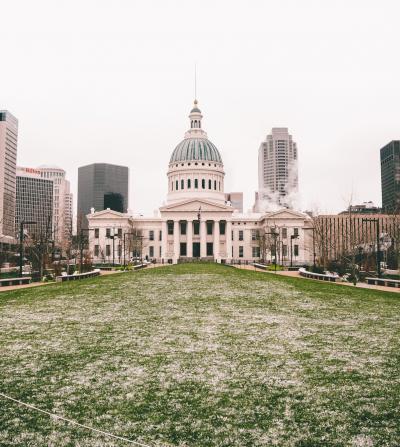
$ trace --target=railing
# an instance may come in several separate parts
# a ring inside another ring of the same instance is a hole
[[[400,281],[398,280],[391,279],[379,278],[368,277],[366,278],[365,279],[367,283],[367,284],[378,285],[382,285],[382,286],[398,288],[400,287]]]
[[[96,270],[89,272],[76,274],[68,275],[57,276],[56,278],[56,282],[62,282],[74,280],[78,280],[95,277],[100,275],[100,270]]]
[[[307,271],[306,269],[302,268],[298,269],[300,276],[311,279],[318,280],[333,282],[335,282],[340,278],[338,276],[322,274]]]
[[[24,284],[28,284],[30,283],[32,278],[30,277],[19,277],[17,278],[8,278],[0,279],[0,287],[5,286],[20,285]]]

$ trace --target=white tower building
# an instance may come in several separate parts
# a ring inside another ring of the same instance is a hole
[[[38,169],[42,178],[53,180],[54,189],[53,192],[53,235],[54,239],[58,244],[62,244],[70,239],[72,230],[72,221],[73,217],[72,204],[72,193],[70,193],[70,183],[66,178],[66,171],[56,166],[51,166],[41,165]]]
[[[273,128],[271,134],[267,136],[266,141],[262,142],[259,149],[258,164],[258,178],[259,188],[255,207],[257,211],[263,211],[272,210],[284,207],[287,208],[294,208],[296,204],[298,191],[298,157],[297,146],[288,131],[288,128]]]

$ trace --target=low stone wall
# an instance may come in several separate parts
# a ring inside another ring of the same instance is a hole
[[[56,278],[56,282],[62,282],[74,280],[78,280],[95,277],[100,275],[100,270],[94,270],[94,271],[83,273],[70,275],[58,276]]]
[[[398,280],[391,279],[379,278],[367,277],[365,279],[367,283],[367,284],[378,285],[389,287],[399,288],[400,286],[400,281]]]
[[[0,279],[0,287],[5,286],[20,285],[24,284],[28,284],[30,283],[32,278],[30,277],[18,277],[16,278],[8,278]]]
[[[303,268],[298,269],[300,276],[310,279],[319,280],[324,281],[335,282],[340,278],[332,275],[328,275],[310,272]]]

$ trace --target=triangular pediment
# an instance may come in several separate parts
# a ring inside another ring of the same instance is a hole
[[[94,214],[89,214],[85,217],[90,218],[99,218],[103,219],[114,218],[125,218],[129,217],[127,214],[118,212],[117,211],[106,209],[108,210],[103,210],[92,213]]]
[[[233,207],[220,203],[206,200],[198,199],[191,200],[190,199],[179,202],[167,205],[160,208],[160,212],[180,212],[178,211],[187,212],[198,212],[201,207],[201,212],[213,212],[211,211],[220,212],[233,212]]]
[[[305,214],[297,211],[286,209],[282,209],[273,212],[264,214],[262,218],[263,219],[302,219],[304,220],[310,218]]]

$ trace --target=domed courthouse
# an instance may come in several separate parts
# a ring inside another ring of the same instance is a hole
[[[189,115],[190,127],[172,153],[167,171],[168,189],[166,205],[159,208],[158,216],[151,218],[120,213],[109,209],[92,213],[87,216],[89,225],[89,249],[95,263],[108,262],[123,263],[134,257],[141,257],[165,263],[174,263],[200,259],[218,262],[247,261],[256,261],[263,257],[271,261],[275,259],[282,264],[300,264],[309,263],[312,258],[311,234],[303,229],[310,227],[308,216],[288,209],[284,209],[270,213],[241,213],[227,200],[224,188],[225,173],[222,157],[216,146],[209,139],[201,124],[203,118],[196,99]]]

